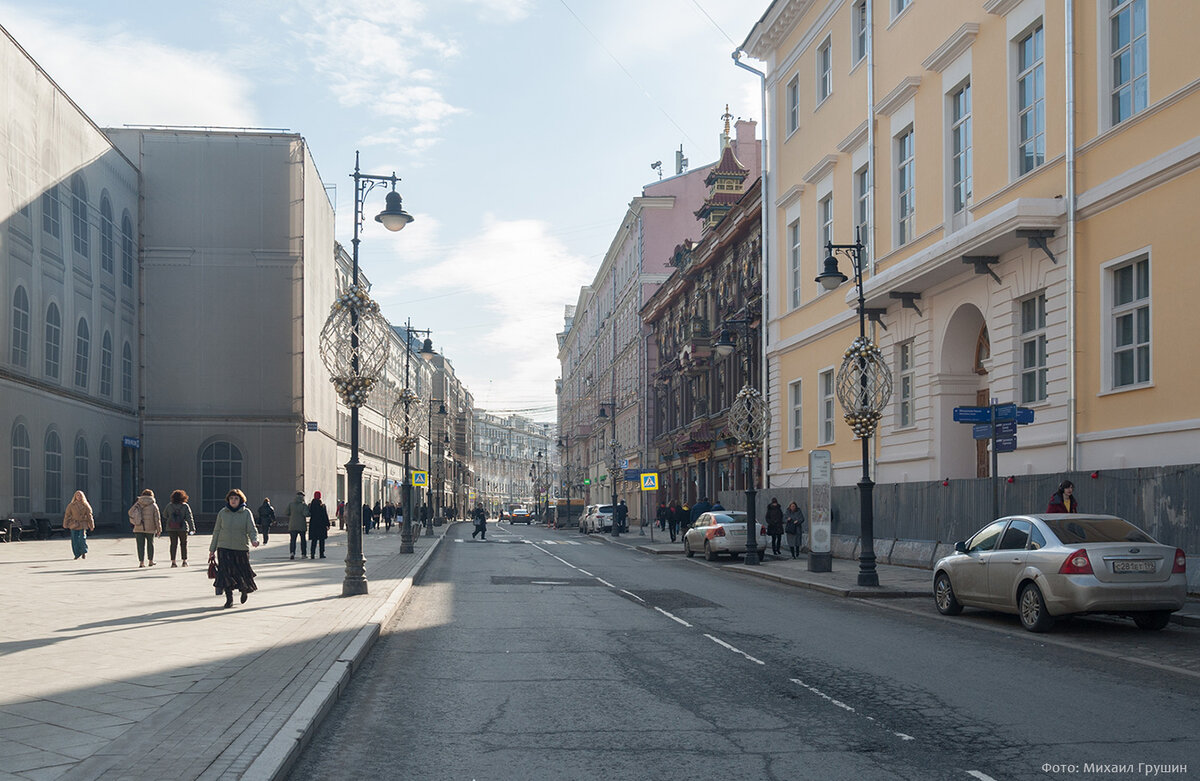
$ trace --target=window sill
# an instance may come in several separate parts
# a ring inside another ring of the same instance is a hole
[[[865,54],[853,63],[849,71],[848,70],[848,75],[853,75],[867,60]]]
[[[895,24],[909,13],[916,1],[912,0],[907,6],[894,16],[892,16],[886,28],[884,28],[889,32]]]
[[[824,97],[819,100],[816,104],[813,110],[814,114],[821,109],[823,105],[830,101],[831,97],[833,96],[833,92],[831,90],[830,93]]]
[[[1134,391],[1149,389],[1156,387],[1153,381],[1148,382],[1123,386],[1117,388],[1113,388],[1096,393],[1097,398]]]

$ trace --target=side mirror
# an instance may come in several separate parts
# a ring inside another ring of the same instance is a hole
[[[964,541],[960,541],[955,543],[954,548],[957,553],[967,553],[966,544]]]

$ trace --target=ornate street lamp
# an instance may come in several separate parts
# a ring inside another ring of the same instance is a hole
[[[377,186],[390,183],[385,209],[375,219],[390,231],[400,231],[414,218],[403,210],[400,195],[394,191],[400,177],[360,174],[358,152],[352,177],[355,183],[351,283],[335,300],[320,336],[320,354],[338,394],[351,411],[350,429],[351,454],[346,466],[348,481],[346,516],[348,522],[346,572],[343,584],[343,596],[366,594],[368,590],[362,546],[362,474],[365,466],[359,461],[359,409],[367,400],[386,363],[389,343],[387,323],[380,314],[379,307],[359,282],[359,248],[365,198]]]
[[[435,411],[433,407],[434,402],[438,401],[439,407],[435,412],[444,420],[448,413],[443,401],[433,399],[432,395],[427,401],[428,411],[428,441],[430,445],[427,454],[427,474],[432,475],[432,449],[433,437],[432,432],[433,428],[432,424]],[[433,537],[433,524],[435,515],[434,508],[432,481],[428,481],[426,488],[426,507],[430,516],[425,536]]]
[[[770,422],[769,410],[760,392],[750,384],[750,350],[752,343],[749,335],[756,330],[748,319],[731,318],[724,321],[722,334],[713,348],[720,357],[727,357],[735,351],[737,339],[743,342],[743,366],[746,383],[736,396],[730,407],[727,418],[729,427],[742,452],[745,466],[747,527],[745,556],[744,560],[746,565],[756,565],[760,563],[757,541],[756,475],[755,464],[768,431]]]
[[[412,379],[411,370],[412,341],[415,336],[426,336],[418,353],[428,363],[435,355],[429,329],[416,329],[411,326],[411,320],[407,320],[403,328],[405,348],[405,386],[400,392],[392,408],[391,415],[400,422],[396,429],[404,433],[397,439],[405,455],[402,503],[403,507],[403,521],[401,525],[401,541],[400,554],[414,553],[413,543],[414,539],[412,518],[414,513],[410,453],[417,443],[421,398],[409,385]]]
[[[862,276],[864,247],[856,230],[856,242],[849,245],[826,244],[829,256],[824,263],[824,271],[815,279],[827,290],[833,290],[848,279],[838,268],[837,255],[847,257],[853,264],[857,294],[857,309],[860,333],[844,354],[836,379],[836,393],[844,411],[844,418],[861,441],[862,477],[858,485],[860,493],[860,567],[857,581],[860,586],[879,586],[874,548],[873,511],[873,483],[869,474],[870,438],[878,423],[881,413],[890,400],[893,387],[892,375],[877,346],[867,337],[865,324],[867,315]]]

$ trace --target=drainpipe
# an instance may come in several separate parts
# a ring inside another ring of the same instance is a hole
[[[770,302],[768,281],[770,277],[769,252],[769,228],[770,202],[768,186],[768,131],[766,74],[740,61],[743,51],[739,49],[731,53],[735,65],[758,76],[760,81],[762,129],[760,142],[761,266],[760,281],[763,324],[761,340],[760,386],[766,408],[771,410],[771,399],[767,355],[769,339]],[[769,441],[763,449],[763,473],[764,489],[770,488],[770,449]]]
[[[873,276],[875,269],[875,250],[878,231],[875,206],[876,202],[876,160],[875,133],[876,115],[874,107],[875,99],[874,48],[873,21],[873,3],[867,1],[865,22],[867,38],[866,42],[867,72],[867,106],[868,122],[867,132],[868,154],[868,212],[870,216],[867,247],[868,272]]]
[[[1074,46],[1074,0],[1065,0],[1065,73],[1066,95],[1066,163],[1067,291],[1066,311],[1068,396],[1067,405],[1067,471],[1077,471],[1077,424],[1076,295],[1077,291],[1076,268],[1076,230],[1077,218],[1076,187],[1075,61]]]

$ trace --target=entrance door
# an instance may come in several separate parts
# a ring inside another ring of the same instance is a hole
[[[976,440],[976,470],[978,478],[985,478],[990,477],[990,457],[989,448],[990,440]],[[976,406],[986,406],[990,405],[990,400],[989,389],[977,391],[976,398]]]

